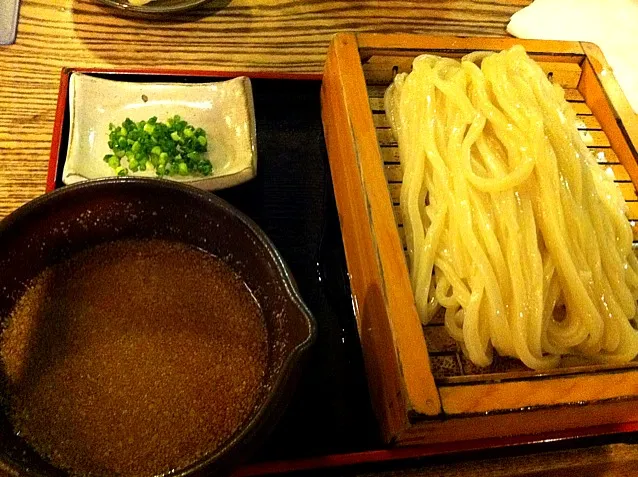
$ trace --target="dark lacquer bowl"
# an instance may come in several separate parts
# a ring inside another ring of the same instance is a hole
[[[30,280],[46,267],[67,257],[80,250],[105,242],[125,238],[155,238],[181,241],[207,251],[223,259],[243,278],[254,294],[264,313],[269,336],[269,361],[260,399],[253,413],[228,441],[214,452],[190,466],[179,470],[174,474],[179,476],[199,474],[218,475],[227,471],[239,462],[264,439],[280,417],[292,395],[300,373],[300,363],[314,339],[316,332],[314,321],[299,295],[293,280],[282,259],[268,238],[250,219],[216,196],[185,185],[163,180],[125,178],[93,181],[65,187],[28,203],[0,222],[0,316],[6,317]],[[12,475],[33,475],[62,476],[67,474],[52,466],[30,449],[20,437],[14,436],[4,410],[0,415],[0,469]]]

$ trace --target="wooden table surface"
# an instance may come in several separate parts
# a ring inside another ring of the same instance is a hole
[[[254,71],[321,72],[331,34],[340,31],[400,32],[459,35],[504,36],[506,23],[514,12],[528,4],[531,0],[411,0],[214,0],[196,12],[173,16],[170,21],[156,22],[114,16],[112,10],[99,6],[96,0],[22,0],[16,45],[0,46],[0,218],[44,192],[48,157],[61,68],[67,66],[129,68],[148,67]],[[420,462],[416,465],[404,465],[374,469],[336,471],[334,475],[469,476],[481,475],[516,476],[565,475],[589,476],[634,475],[638,474],[638,439],[630,436],[615,443],[560,450],[549,449],[517,456],[479,456]]]

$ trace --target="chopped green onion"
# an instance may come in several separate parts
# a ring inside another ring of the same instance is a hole
[[[153,168],[158,176],[171,175],[209,175],[212,171],[212,164],[203,155],[207,150],[207,140],[205,131],[201,128],[196,128],[190,125],[179,116],[177,115],[167,119],[165,123],[158,121],[156,116],[144,121],[133,122],[129,117],[119,126],[109,123],[109,135],[108,144],[113,153],[105,156],[104,160],[119,175],[126,175],[130,172],[144,171],[149,167]],[[121,159],[127,159],[128,168],[122,164]]]
[[[120,159],[116,156],[111,156],[108,161],[108,165],[114,170],[120,167]]]

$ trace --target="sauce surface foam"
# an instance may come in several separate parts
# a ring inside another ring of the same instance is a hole
[[[10,385],[10,418],[15,430],[35,449],[55,465],[77,474],[151,475],[186,466],[222,445],[244,421],[256,405],[267,364],[268,352],[267,333],[262,312],[246,284],[220,259],[187,245],[159,240],[127,240],[104,244],[82,252],[42,272],[20,298],[6,324],[0,343],[0,357]]]

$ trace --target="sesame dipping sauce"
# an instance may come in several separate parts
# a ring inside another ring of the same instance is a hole
[[[188,245],[155,239],[117,241],[93,247],[47,269],[34,279],[6,321],[0,341],[0,358],[9,383],[10,418],[15,431],[54,465],[76,475],[154,475],[185,467],[222,446],[247,419],[258,403],[268,361],[268,336],[262,311],[246,284],[220,259]]]

